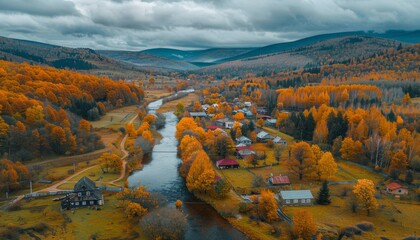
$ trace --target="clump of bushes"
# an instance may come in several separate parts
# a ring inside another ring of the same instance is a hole
[[[370,222],[359,222],[361,223],[357,223],[356,226],[361,230],[366,232],[367,231],[372,231],[374,227],[374,224]]]
[[[348,226],[341,229],[340,228],[339,235],[339,239],[342,239],[342,237],[353,237],[355,235],[361,235],[362,233],[362,231],[358,228],[354,226]]]

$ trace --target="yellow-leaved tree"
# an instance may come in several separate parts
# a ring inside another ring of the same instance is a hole
[[[193,153],[197,152],[201,150],[202,150],[202,146],[200,142],[193,136],[189,135],[185,135],[182,139],[180,144],[179,147],[179,151],[181,154],[181,158],[183,162],[183,163],[193,155]]]
[[[333,176],[334,176],[338,169],[337,163],[335,162],[334,158],[331,153],[332,152],[325,152],[322,156],[318,163],[317,167],[318,167],[319,178],[321,178],[318,180],[325,180],[329,179]]]
[[[353,193],[355,194],[356,198],[358,201],[367,212],[368,217],[370,215],[371,211],[375,210],[378,206],[376,199],[374,195],[375,191],[375,187],[373,181],[372,181],[368,179],[359,179],[355,185],[354,184]]]
[[[361,157],[363,156],[363,152],[362,143],[359,141],[354,141],[352,138],[348,137],[347,137],[343,140],[342,145],[340,151],[342,157],[348,160],[356,162],[360,162]]]
[[[263,189],[262,188],[258,206],[258,211],[261,217],[266,219],[267,222],[272,222],[279,219],[279,217],[277,213],[277,209],[278,207],[277,202],[274,196],[274,193],[267,189]]]
[[[292,171],[294,173],[298,175],[301,181],[304,176],[313,174],[315,163],[316,165],[315,157],[311,148],[309,144],[305,142],[300,142],[293,145],[291,151],[291,158],[289,162],[288,163],[289,167]]]
[[[195,122],[193,118],[189,117],[185,117],[181,119],[176,126],[176,137],[178,141],[181,140],[182,135],[184,131],[197,129],[196,128],[198,127],[196,122]]]
[[[99,161],[101,169],[103,173],[108,173],[111,171],[112,171],[115,173],[119,172],[118,173],[122,170],[122,166],[123,162],[121,158],[117,155],[113,153],[104,153],[99,157]]]
[[[317,231],[317,227],[315,223],[311,214],[306,210],[299,210],[297,211],[296,211],[293,217],[293,231],[295,235],[295,239],[300,239],[307,240],[311,239],[315,235]]]
[[[125,212],[128,218],[131,219],[138,217],[141,217],[147,214],[147,209],[142,207],[140,204],[133,202],[129,202],[125,210]]]
[[[196,157],[191,166],[186,180],[187,187],[189,191],[194,192],[202,192],[206,193],[212,189],[213,184],[215,180],[215,172],[213,168],[212,164],[208,156],[204,150],[202,150],[197,153]]]

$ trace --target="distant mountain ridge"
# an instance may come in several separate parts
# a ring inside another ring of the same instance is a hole
[[[140,51],[127,51],[95,50],[83,48],[69,48],[25,40],[20,40],[0,37],[0,59],[18,62],[26,61],[30,63],[54,66],[58,68],[67,68],[84,71],[116,78],[132,76],[139,72],[147,70],[154,70],[164,72],[178,71],[197,72],[211,72],[218,68],[227,70],[231,67],[247,69],[251,71],[264,69],[274,71],[286,68],[299,68],[303,66],[315,66],[321,62],[325,62],[328,56],[333,56],[341,61],[345,61],[351,57],[365,56],[400,44],[420,43],[420,30],[414,31],[389,31],[381,33],[359,31],[323,34],[310,37],[291,42],[281,43],[255,48],[213,48],[201,50],[183,50],[167,48],[157,48]],[[364,52],[354,52],[361,48]]]

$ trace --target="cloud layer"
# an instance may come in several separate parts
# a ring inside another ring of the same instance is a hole
[[[258,46],[297,39],[321,33],[361,30],[385,31],[391,29],[415,30],[420,28],[420,1],[416,0],[252,0],[142,0],[0,0],[0,36],[26,39],[73,47],[88,47],[96,49],[123,49],[138,50],[155,47],[199,48],[216,47],[235,47]]]

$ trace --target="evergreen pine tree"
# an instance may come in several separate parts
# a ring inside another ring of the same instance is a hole
[[[414,180],[413,171],[408,171],[405,177],[405,181],[407,184],[411,184],[413,181]]]
[[[328,186],[328,182],[326,181],[324,181],[321,187],[319,192],[318,193],[317,203],[321,205],[327,205],[331,203],[330,196],[329,188]]]

